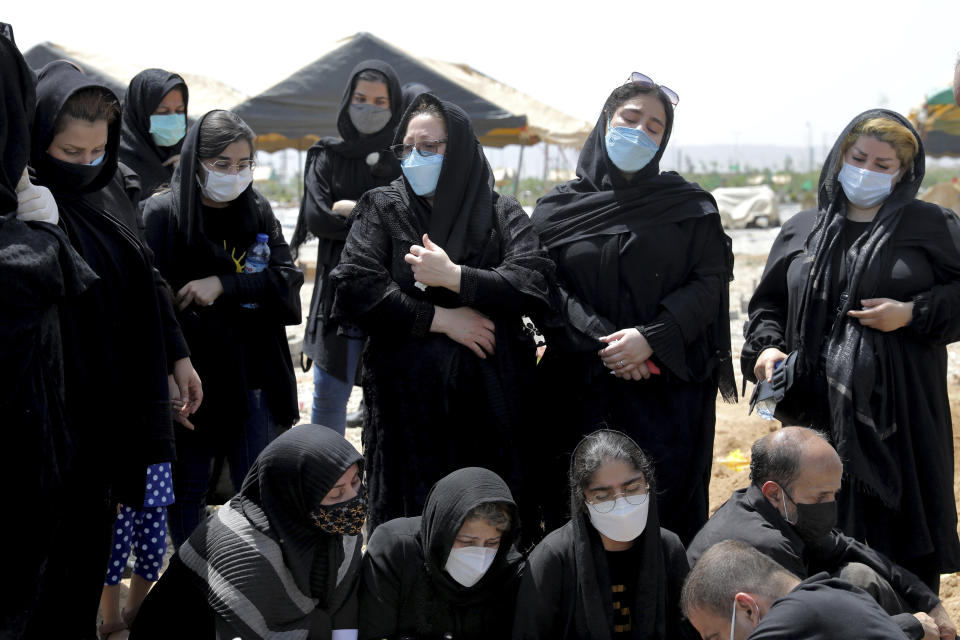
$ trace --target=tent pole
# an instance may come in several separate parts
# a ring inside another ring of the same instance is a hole
[[[516,175],[515,177],[513,194],[514,198],[517,198],[518,194],[521,170],[523,162],[524,145],[521,143]]]
[[[304,173],[304,164],[302,150],[298,144],[297,150],[298,156],[298,165],[300,168],[298,172],[299,177],[297,181],[298,193],[298,201],[302,203],[303,199],[303,188],[305,176]]]
[[[546,185],[549,178],[549,143],[544,141],[544,157],[543,182],[543,188],[546,188]]]

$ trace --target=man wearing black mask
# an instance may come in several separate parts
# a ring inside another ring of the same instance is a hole
[[[754,547],[802,579],[824,571],[864,589],[891,615],[907,612],[929,612],[939,627],[941,637],[955,637],[956,627],[934,592],[913,574],[867,546],[835,529],[837,518],[835,495],[840,490],[843,471],[842,461],[822,433],[802,427],[786,427],[755,441],[751,451],[751,486],[735,492],[704,526],[688,547],[688,559],[691,565],[711,546],[723,540],[740,540]],[[923,637],[918,625],[911,623],[912,629],[904,629],[909,637]]]

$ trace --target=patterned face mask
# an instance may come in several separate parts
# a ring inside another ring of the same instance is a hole
[[[344,535],[358,535],[364,522],[367,510],[367,503],[365,487],[361,486],[357,496],[347,501],[331,505],[321,505],[318,510],[311,513],[311,518],[316,526],[326,533]]]

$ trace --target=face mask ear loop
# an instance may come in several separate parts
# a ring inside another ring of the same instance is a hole
[[[786,500],[784,500],[784,496],[789,498],[789,494],[787,492],[785,488],[781,487],[780,486],[782,495],[781,496],[781,502],[783,506],[783,515],[784,519],[788,524],[795,525],[796,523],[790,521],[787,515],[786,504]]]

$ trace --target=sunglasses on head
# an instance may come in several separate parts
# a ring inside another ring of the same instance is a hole
[[[680,100],[678,94],[670,88],[656,83],[649,77],[639,72],[632,72],[625,84],[630,83],[645,89],[658,89],[670,102],[675,108]]]

